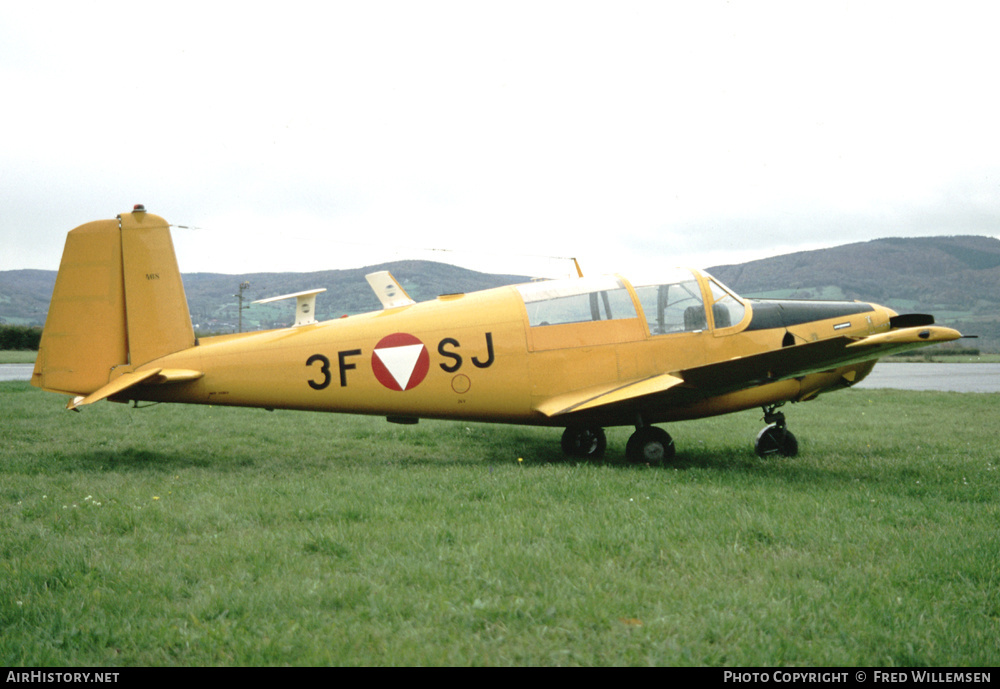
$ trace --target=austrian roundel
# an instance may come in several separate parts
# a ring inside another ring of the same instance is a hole
[[[421,383],[428,373],[430,361],[429,353],[425,345],[416,337],[407,333],[396,333],[382,338],[375,347],[371,359],[372,369],[377,380],[388,389],[396,391],[403,391],[412,389]]]

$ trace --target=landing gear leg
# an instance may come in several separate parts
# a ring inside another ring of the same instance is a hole
[[[755,451],[761,457],[776,455],[787,457],[795,457],[798,452],[798,444],[796,438],[787,428],[784,414],[776,410],[780,405],[763,406],[764,420],[768,425],[760,431],[755,440]]]

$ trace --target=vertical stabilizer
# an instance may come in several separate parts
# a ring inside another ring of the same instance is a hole
[[[163,218],[147,213],[139,205],[134,212],[121,215],[117,219],[90,222],[68,233],[31,383],[47,390],[75,394],[88,394],[108,384],[116,368],[123,372],[164,355],[193,346],[196,342],[167,223]]]
[[[110,369],[128,363],[120,233],[118,220],[104,220],[85,224],[68,233],[33,373],[32,384],[48,390],[71,393],[90,392],[108,383]]]

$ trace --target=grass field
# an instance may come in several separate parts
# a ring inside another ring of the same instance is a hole
[[[104,401],[77,414],[63,411],[64,400],[21,383],[0,383],[0,663],[7,665],[625,665],[994,666],[1000,663],[1000,455],[996,441],[997,395],[848,390],[784,409],[802,447],[798,459],[759,460],[750,448],[761,417],[754,411],[669,426],[678,446],[678,460],[668,467],[629,466],[621,460],[628,429],[610,429],[608,459],[595,465],[559,461],[559,430],[440,422],[400,428],[377,418],[166,405],[137,410]]]
[[[37,356],[37,351],[29,350],[0,350],[0,364],[11,364],[34,363]]]

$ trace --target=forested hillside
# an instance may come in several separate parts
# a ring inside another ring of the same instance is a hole
[[[192,273],[182,275],[192,320],[197,331],[208,333],[235,332],[239,324],[237,296],[241,283],[250,283],[244,292],[243,330],[251,330],[289,325],[294,319],[295,300],[261,305],[250,305],[255,300],[311,289],[326,288],[327,292],[318,295],[316,317],[321,320],[379,309],[380,305],[365,279],[365,274],[388,269],[416,301],[425,301],[446,293],[467,292],[526,281],[529,277],[481,273],[448,264],[428,261],[399,261],[364,268],[303,273],[263,273],[236,275],[212,273]],[[56,271],[17,270],[0,272],[0,322],[12,325],[43,325],[55,282]]]
[[[968,344],[987,351],[1000,351],[1000,239],[981,236],[956,236],[952,237],[892,238],[777,256],[744,264],[713,267],[708,270],[741,295],[773,298],[854,299],[878,302],[902,312],[932,313],[939,322],[981,338]],[[253,300],[315,288],[328,289],[317,300],[317,317],[322,320],[380,308],[364,277],[365,273],[389,269],[414,299],[421,302],[445,293],[473,291],[528,280],[523,276],[486,274],[431,261],[403,261],[362,268],[304,273],[266,273],[239,275],[196,273],[183,276],[193,322],[200,333],[235,332],[240,321],[236,295],[242,282],[250,283],[243,293],[245,307]],[[43,325],[55,280],[56,271],[20,270],[0,272],[0,322],[12,325]],[[285,326],[293,320],[294,300],[245,308],[242,313],[243,330]]]
[[[526,281],[531,278],[521,276],[486,274],[443,263],[427,261],[400,261],[363,268],[302,273],[261,273],[238,276],[202,273],[188,274],[183,277],[192,317],[197,329],[208,331],[231,331],[237,322],[236,294],[242,281],[249,282],[249,287],[244,292],[244,302],[317,288],[326,288],[327,292],[318,295],[316,306],[316,319],[323,320],[380,309],[381,305],[365,279],[367,273],[388,269],[415,301],[426,301],[447,293],[467,292]],[[285,326],[294,320],[295,299],[282,302],[250,306],[243,314],[244,330]]]
[[[888,238],[813,251],[793,253],[741,264],[713,267],[710,272],[743,296],[834,299],[841,298],[874,301],[891,307],[900,312],[933,313],[938,322],[956,327],[964,333],[980,335],[977,347],[994,351],[1000,349],[1000,239],[981,236],[953,236],[917,238]]]

